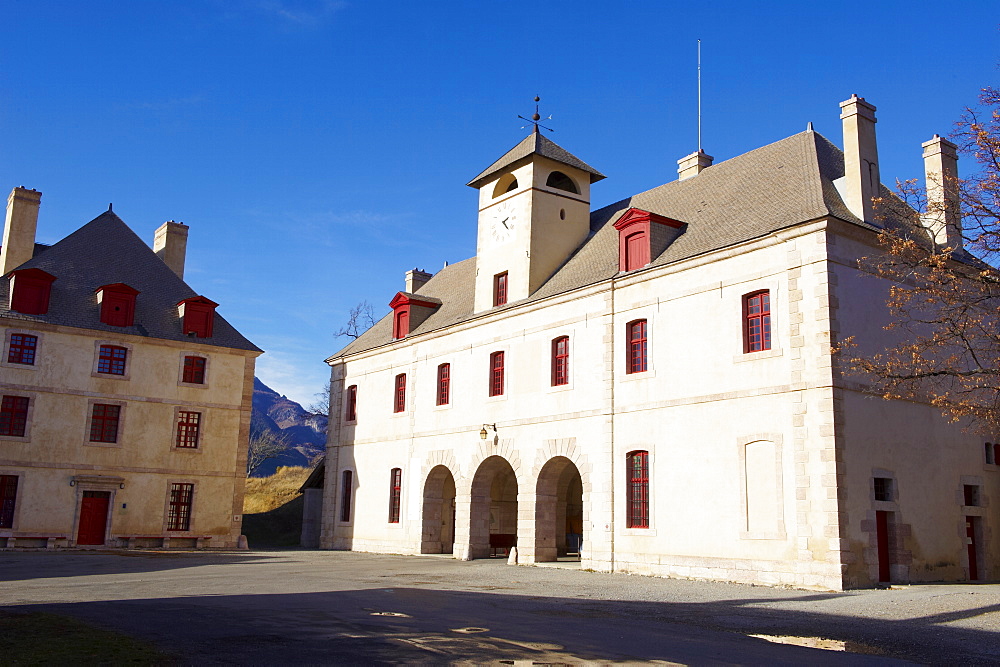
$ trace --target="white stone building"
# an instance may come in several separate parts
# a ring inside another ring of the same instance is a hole
[[[480,192],[477,255],[432,275],[407,272],[405,289],[391,300],[392,313],[330,359],[332,405],[326,463],[321,542],[323,548],[402,553],[451,553],[462,559],[486,557],[516,542],[518,562],[532,564],[579,552],[583,566],[599,570],[841,589],[888,581],[987,579],[998,577],[1000,470],[980,439],[946,423],[928,404],[878,401],[835,372],[830,342],[855,334],[863,351],[881,349],[887,285],[858,271],[857,259],[878,252],[872,197],[880,193],[874,107],[856,96],[842,104],[845,152],[811,129],[713,166],[711,157],[698,152],[680,161],[680,179],[593,211],[590,186],[605,176],[541,135],[533,133],[468,184]],[[938,137],[924,145],[930,176],[955,166],[954,147]]]

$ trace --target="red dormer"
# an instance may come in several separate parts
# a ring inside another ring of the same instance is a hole
[[[399,292],[392,300],[389,305],[393,310],[393,339],[400,339],[405,337],[443,304],[440,299],[406,292]]]
[[[10,273],[10,309],[25,314],[43,315],[47,313],[49,306],[51,287],[56,277],[40,269],[34,268],[15,270]]]
[[[213,331],[215,308],[220,305],[202,296],[196,296],[178,302],[178,313],[182,320],[182,330],[185,335],[203,338],[212,337]]]
[[[650,261],[661,253],[677,235],[685,223],[649,212],[630,207],[613,226],[619,231],[619,271],[629,271],[646,266]]]
[[[123,283],[116,283],[100,287],[96,290],[98,302],[100,306],[100,321],[111,326],[123,327],[132,326],[134,322],[135,302],[139,291]]]

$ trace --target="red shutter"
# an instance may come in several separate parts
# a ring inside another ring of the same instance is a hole
[[[56,278],[44,271],[35,268],[11,271],[11,310],[26,314],[46,314],[48,310],[52,283]]]
[[[568,383],[569,349],[568,345],[569,339],[566,335],[555,339],[552,343],[552,367],[551,382],[552,386],[567,385]]]
[[[628,341],[628,357],[626,371],[628,374],[635,373],[644,372],[648,369],[647,358],[647,320],[637,320],[627,325]]]
[[[347,390],[347,401],[345,415],[345,421],[355,421],[357,418],[356,410],[357,404],[357,385],[350,385]]]
[[[394,404],[394,412],[397,413],[404,412],[406,407],[406,399],[405,395],[406,389],[406,374],[398,374],[395,379]]]
[[[447,405],[450,400],[450,364],[445,363],[438,366],[438,381],[436,405]]]
[[[743,331],[744,337],[744,352],[755,352],[771,349],[771,326],[769,293],[767,290],[746,295],[743,297],[744,323]]]
[[[649,482],[648,451],[636,451],[627,454],[627,473],[628,477],[627,492],[627,505],[626,528],[649,528]]]
[[[209,337],[213,336],[215,308],[219,305],[218,304],[202,296],[185,299],[177,304],[182,308],[182,331],[184,335],[199,337]]]
[[[626,263],[625,270],[629,271],[646,266],[650,260],[650,247],[648,234],[644,229],[627,235],[625,239],[625,245]]]
[[[490,361],[490,374],[489,395],[492,396],[504,395],[504,352],[501,351],[491,354]]]
[[[121,327],[132,326],[134,322],[134,315],[136,296],[140,292],[121,282],[100,287],[97,291],[100,295],[100,321],[108,325]]]

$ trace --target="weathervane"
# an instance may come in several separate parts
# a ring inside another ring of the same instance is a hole
[[[550,115],[544,119],[541,118],[538,108],[538,102],[540,101],[540,97],[536,95],[534,98],[535,104],[535,112],[530,119],[520,115],[518,117],[534,125],[534,133],[538,133],[538,128],[540,127],[548,131],[553,132],[553,129],[540,124],[540,120],[551,120],[553,115]],[[523,129],[528,126],[522,126]]]

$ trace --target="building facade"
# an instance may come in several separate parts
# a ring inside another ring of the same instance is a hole
[[[41,192],[16,187],[9,196],[0,267],[0,329],[4,346],[0,360],[0,547],[146,546],[151,547],[238,547],[240,538],[254,364],[260,351],[215,311],[216,303],[194,292],[183,280],[188,226],[169,221],[157,230],[151,250],[110,209],[51,247],[34,243]]]
[[[331,410],[320,543],[323,548],[402,553],[451,553],[462,559],[485,557],[515,545],[518,563],[536,563],[578,553],[584,567],[597,570],[839,589],[892,581],[988,579],[998,577],[1000,470],[979,437],[963,433],[927,404],[874,400],[856,380],[840,375],[830,346],[853,334],[862,353],[883,349],[888,285],[859,271],[858,258],[878,254],[875,196],[888,194],[878,180],[874,107],[856,96],[843,103],[844,152],[811,129],[716,165],[701,151],[679,161],[680,179],[593,211],[590,187],[605,176],[536,132],[468,183],[479,192],[477,255],[432,275],[413,270],[391,303],[392,312],[331,359]],[[929,173],[955,168],[954,147],[938,137],[924,145]]]

